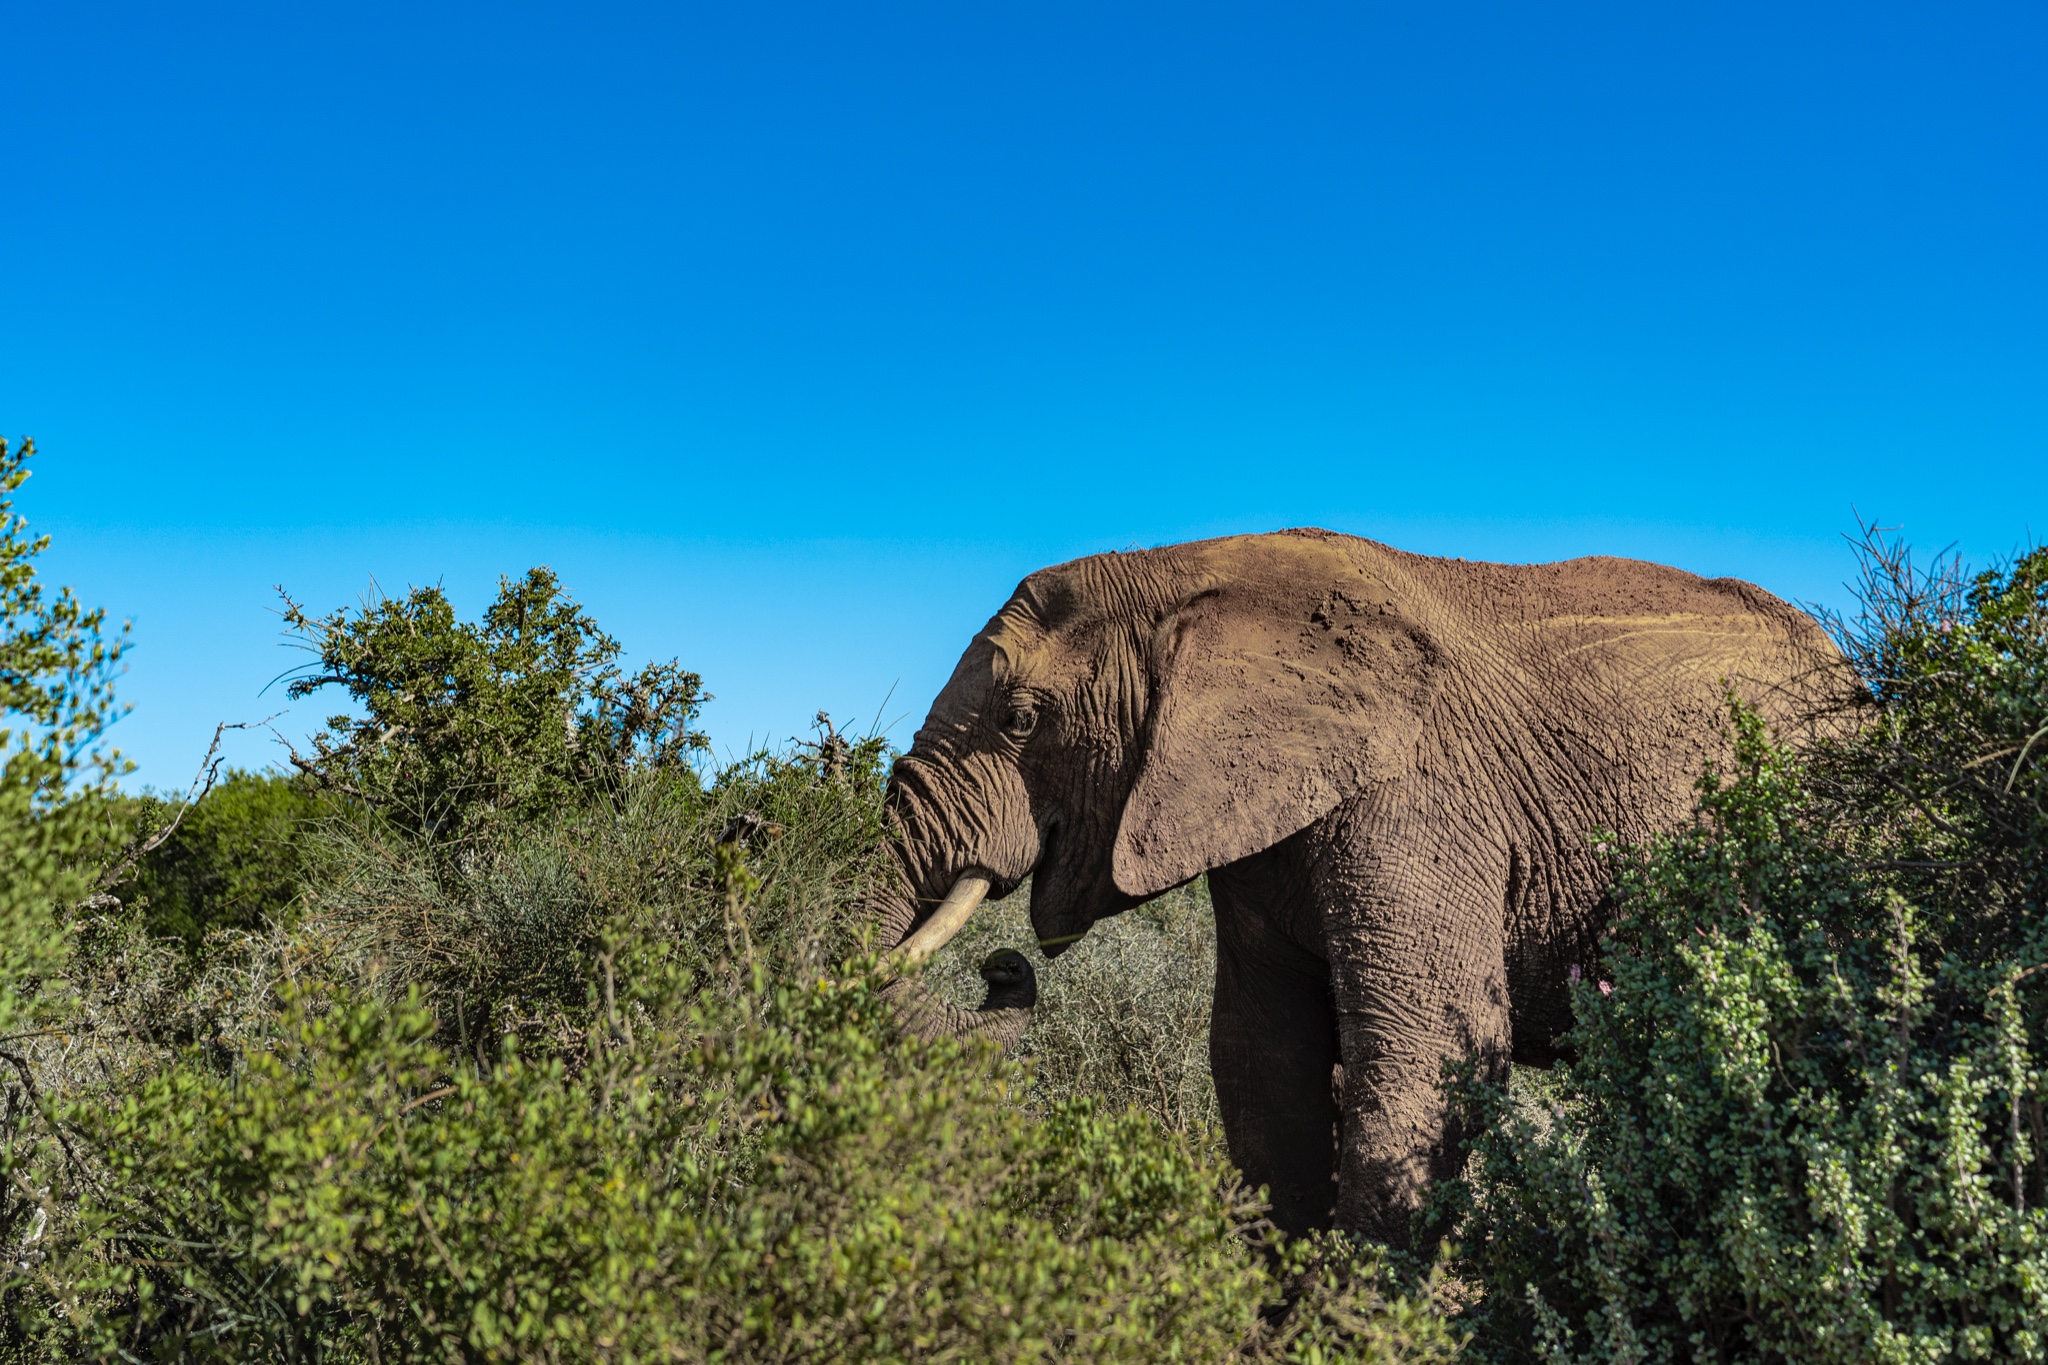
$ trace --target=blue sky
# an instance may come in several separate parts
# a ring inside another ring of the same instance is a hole
[[[16,5],[1,12],[0,427],[43,448],[21,507],[56,539],[47,571],[135,624],[120,742],[150,784],[182,786],[216,723],[284,709],[274,584],[318,608],[437,579],[472,613],[502,574],[549,562],[635,658],[678,656],[718,694],[705,719],[721,750],[802,733],[819,706],[906,740],[967,639],[1025,572],[1080,553],[1314,523],[1429,552],[1521,561],[1614,552],[1749,578],[1788,597],[1841,604],[1855,510],[1986,560],[2048,527],[2048,10],[2023,4],[1096,4],[1064,5]],[[276,722],[301,735],[328,709],[310,702]],[[250,736],[235,755],[261,764],[274,748]]]

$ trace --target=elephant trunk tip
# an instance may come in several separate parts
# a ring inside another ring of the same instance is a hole
[[[1014,1051],[1031,1021],[1037,998],[1036,975],[1031,963],[1019,951],[1004,949],[990,955],[982,964],[981,974],[988,987],[981,1007],[969,1011],[933,995],[926,985],[912,976],[899,976],[888,982],[883,991],[903,1036],[929,1042],[944,1038],[984,1037],[1006,1054]]]
[[[1016,1009],[1028,1010],[1036,1006],[1038,994],[1035,969],[1023,954],[1013,949],[1002,949],[990,955],[981,965],[980,974],[988,988],[981,1010]]]

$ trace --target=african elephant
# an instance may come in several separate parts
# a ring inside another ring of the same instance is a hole
[[[1445,1057],[1474,1054],[1497,1075],[1510,1059],[1547,1066],[1570,1019],[1568,973],[1593,956],[1604,888],[1596,831],[1635,841],[1687,822],[1701,765],[1725,745],[1725,680],[1775,722],[1792,716],[1797,682],[1827,672],[1833,648],[1810,618],[1752,585],[1614,557],[1522,566],[1423,557],[1329,531],[1297,530],[1087,558],[1031,575],[972,642],[891,777],[887,804],[900,833],[901,891],[882,908],[885,940],[920,958],[956,931],[984,893],[999,898],[1031,877],[1031,920],[1049,958],[1100,921],[1207,872],[1219,942],[1209,1054],[1230,1152],[1250,1182],[1269,1187],[1275,1222],[1290,1231],[1332,1224],[1403,1244],[1411,1211],[1454,1149],[1438,1084]],[[954,1012],[951,1027],[1017,1033],[1016,1009]]]

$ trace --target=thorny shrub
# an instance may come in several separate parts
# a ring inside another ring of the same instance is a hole
[[[1208,1059],[1209,1016],[1214,977],[1215,929],[1206,881],[1201,879],[1099,924],[1039,974],[1039,1001],[1019,1051],[1034,1063],[1034,1099],[1042,1104],[1087,1095],[1147,1112],[1171,1132],[1213,1141],[1221,1121]],[[933,962],[926,978],[955,1002],[972,1008],[985,990],[977,967],[994,949],[1031,942],[1035,936],[1028,917],[1029,881],[1003,901],[985,906]]]

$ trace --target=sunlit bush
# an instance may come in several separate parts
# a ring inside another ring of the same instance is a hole
[[[1618,925],[1576,989],[1575,1056],[1540,1113],[1465,1075],[1455,1090],[1478,1137],[1468,1180],[1443,1191],[1435,1214],[1451,1223],[1485,1295],[1475,1312],[1488,1355],[1561,1361],[1911,1361],[2048,1358],[2048,973],[2048,921],[2042,899],[2048,808],[2048,551],[1969,580],[1949,570],[1921,576],[1894,547],[1874,542],[1865,615],[1840,627],[1847,653],[1867,685],[1858,731],[1799,759],[1772,745],[1753,715],[1736,711],[1737,761],[1702,784],[1699,826],[1620,862]]]
[[[333,715],[308,756],[293,753],[293,762],[320,786],[370,804],[407,830],[453,841],[497,820],[540,819],[593,790],[617,785],[633,772],[682,770],[707,743],[691,726],[705,697],[699,677],[669,661],[626,675],[617,663],[621,648],[562,589],[550,569],[534,568],[518,579],[502,579],[498,595],[477,622],[460,621],[440,587],[429,587],[316,616],[286,597],[285,620],[316,659],[287,686],[294,700],[339,688],[362,712]]]
[[[1442,1319],[1387,1290],[1377,1265],[1333,1262],[1306,1246],[1269,1261],[1256,1206],[1225,1163],[1134,1111],[1064,1100],[1039,1117],[1017,1102],[1026,1075],[986,1050],[907,1046],[894,1032],[866,971],[781,981],[760,960],[734,965],[738,978],[706,990],[640,925],[617,925],[576,1044],[533,1051],[506,1034],[486,1066],[444,1052],[417,994],[398,1001],[342,987],[279,983],[275,1011],[228,1052],[195,1043],[134,1078],[114,1103],[95,1095],[61,1107],[55,1129],[78,1155],[46,1149],[41,1174],[67,1202],[45,1235],[22,1312],[36,1342],[54,1353],[173,1359],[578,1359],[1214,1361],[1241,1358],[1429,1360],[1451,1353]],[[1287,1273],[1303,1279],[1309,1311],[1277,1328],[1263,1321]]]

